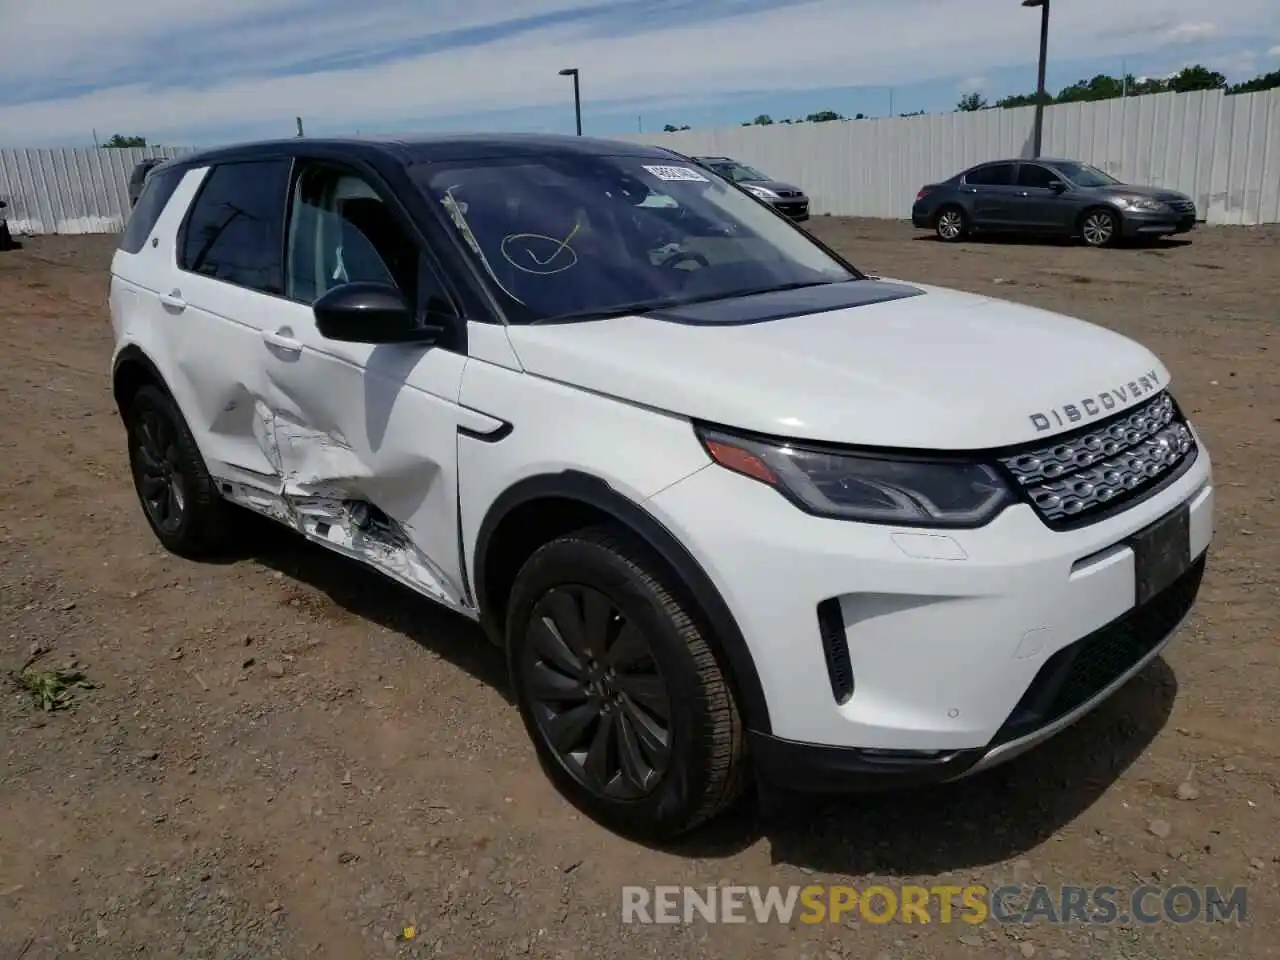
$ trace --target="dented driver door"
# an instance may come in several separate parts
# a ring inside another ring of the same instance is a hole
[[[274,312],[274,323],[263,332],[260,354],[266,381],[265,402],[271,414],[269,455],[276,459],[282,481],[281,494],[288,521],[308,537],[371,565],[416,590],[459,610],[471,610],[462,578],[458,535],[457,428],[466,415],[457,402],[466,357],[437,346],[327,341],[317,330],[310,304],[325,291],[348,281],[371,280],[396,284],[411,304],[417,302],[423,285],[436,282],[404,222],[364,179],[334,165],[299,163],[295,175],[286,249],[286,298]]]

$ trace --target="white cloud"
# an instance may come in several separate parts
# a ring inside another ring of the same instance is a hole
[[[1187,22],[1178,24],[1168,29],[1162,34],[1161,39],[1164,44],[1186,44],[1213,38],[1218,35],[1219,29],[1214,23],[1206,22]]]
[[[976,92],[983,92],[988,88],[989,84],[988,78],[981,76],[969,76],[960,81],[957,88],[961,93]]]
[[[1268,55],[1272,57],[1280,57],[1280,44],[1277,44],[1268,50]]]
[[[89,129],[139,131],[171,143],[203,130],[291,129],[294,115],[302,114],[312,129],[401,129],[411,121],[453,116],[462,127],[478,113],[566,103],[567,88],[557,69],[572,65],[581,68],[583,99],[590,108],[621,101],[665,107],[676,100],[708,102],[745,89],[798,90],[829,86],[888,86],[1034,63],[1039,18],[1020,9],[975,23],[972,0],[808,0],[777,9],[736,13],[714,21],[672,22],[670,6],[625,0],[598,3],[620,16],[609,34],[596,23],[566,21],[466,47],[405,56],[404,45],[448,32],[582,7],[582,0],[380,0],[328,7],[315,0],[0,0],[0,90],[78,86],[95,90],[0,108],[0,136],[12,144],[86,139]],[[1054,60],[1117,57],[1153,48],[1203,10],[1203,0],[1075,0],[1055,10],[1049,53]],[[1274,0],[1233,0],[1218,12],[1221,35],[1256,36],[1280,25]],[[356,68],[343,65],[359,55],[376,57]],[[665,9],[669,19],[656,21],[649,12]]]

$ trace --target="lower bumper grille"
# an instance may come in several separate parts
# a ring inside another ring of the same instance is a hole
[[[1206,558],[1202,555],[1180,578],[1143,606],[1137,607],[1086,637],[1060,650],[1048,659],[991,744],[995,746],[1021,738],[1058,720],[1091,699],[1128,671],[1158,646],[1190,611],[1196,599],[1205,570]]]

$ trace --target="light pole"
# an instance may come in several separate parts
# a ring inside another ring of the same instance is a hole
[[[1041,156],[1045,94],[1045,82],[1050,6],[1050,0],[1022,0],[1022,7],[1041,7],[1041,23],[1035,120],[1034,125],[1034,150],[1033,155],[1037,158]]]
[[[582,136],[581,102],[580,98],[579,75],[579,70],[576,68],[566,68],[559,71],[559,75],[564,76],[570,76],[573,78],[576,130],[578,136]]]

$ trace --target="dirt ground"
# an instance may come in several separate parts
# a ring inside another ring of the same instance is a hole
[[[43,665],[77,664],[93,684],[70,710],[42,714],[5,679],[0,694],[0,958],[337,958],[417,957],[688,958],[1162,958],[1280,956],[1276,879],[1280,869],[1280,742],[1273,726],[1280,661],[1280,506],[1280,349],[1276,345],[1280,229],[1199,229],[1189,242],[1103,253],[1064,245],[980,243],[946,247],[895,223],[819,219],[812,228],[870,273],[959,287],[1072,313],[1140,338],[1164,358],[1216,461],[1219,527],[1197,616],[1167,654],[1099,711],[1040,751],[969,782],[896,796],[799,803],[779,819],[762,820],[752,803],[675,849],[653,850],[620,840],[580,817],[544,780],[505,688],[501,659],[474,628],[345,561],[285,536],[268,537],[253,557],[214,566],[188,563],[161,553],[146,527],[128,479],[123,434],[109,396],[106,270],[115,238],[41,238],[0,257],[0,660],[4,672],[44,647]],[[623,926],[622,885],[876,883],[949,884],[1248,885],[1246,923],[1131,926],[870,923]]]

